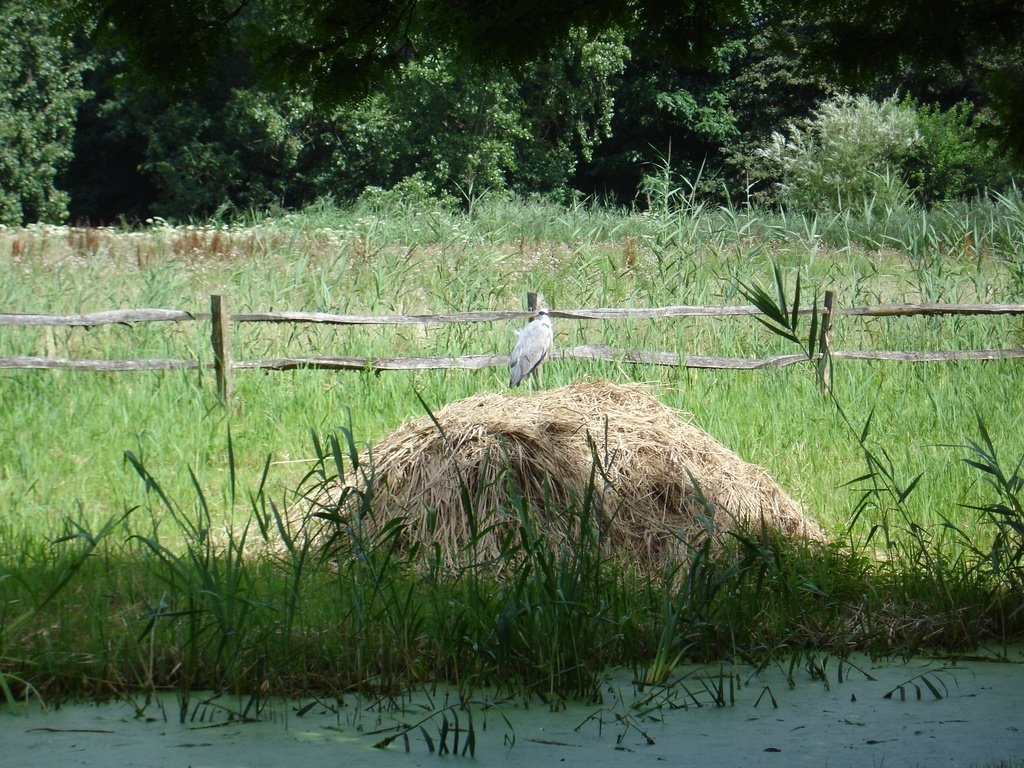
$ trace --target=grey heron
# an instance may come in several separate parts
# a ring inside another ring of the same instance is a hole
[[[516,387],[520,382],[537,369],[550,349],[553,336],[551,321],[547,310],[541,309],[531,316],[530,322],[520,333],[510,358],[510,374],[509,387]]]

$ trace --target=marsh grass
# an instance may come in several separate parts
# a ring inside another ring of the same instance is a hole
[[[822,398],[814,364],[760,372],[686,371],[566,360],[544,371],[549,389],[584,377],[639,380],[749,461],[763,465],[832,535],[826,547],[782,541],[756,528],[735,531],[721,554],[695,549],[650,579],[602,556],[588,496],[566,509],[580,535],[554,548],[539,536],[528,503],[512,495],[507,512],[519,523],[501,551],[502,578],[467,542],[461,569],[449,569],[437,551],[399,549],[401,520],[371,535],[357,516],[321,509],[321,519],[346,533],[347,556],[326,560],[284,512],[356,463],[366,446],[429,407],[502,386],[501,371],[436,371],[405,374],[239,373],[236,409],[221,408],[208,373],[113,374],[19,371],[0,373],[0,687],[8,700],[174,689],[182,693],[182,713],[195,710],[197,690],[244,691],[258,703],[271,693],[373,691],[383,695],[451,680],[463,694],[485,684],[557,707],[568,698],[597,699],[604,670],[625,666],[650,690],[679,684],[672,671],[682,661],[806,659],[807,648],[841,658],[857,647],[879,654],[1011,640],[1021,631],[1020,457],[1024,452],[1019,361],[922,365],[835,363],[832,398]],[[591,343],[753,357],[810,346],[807,325],[797,325],[792,287],[801,279],[801,302],[829,287],[842,305],[888,301],[1022,301],[1020,196],[1015,193],[966,206],[807,217],[778,212],[669,205],[655,214],[623,213],[583,203],[560,209],[484,196],[467,216],[444,208],[320,210],[233,226],[153,227],[135,232],[41,228],[0,231],[0,293],[5,311],[68,313],[148,305],[204,311],[210,293],[227,293],[235,311],[402,312],[521,308],[525,290],[539,290],[556,307],[743,303],[745,286],[775,281],[763,297],[781,307],[774,330],[747,319],[558,324],[556,345]],[[238,328],[235,351],[249,358],[307,354],[383,355],[503,352],[515,341],[511,323],[457,327],[314,328],[254,325]],[[203,325],[3,330],[0,355],[48,354],[109,358],[153,356],[209,360],[208,339]],[[1007,318],[843,320],[834,327],[834,348],[961,348],[1020,344],[1021,321]],[[447,745],[466,728],[442,708],[418,735]],[[360,515],[373,515],[373,461],[358,466],[368,479]],[[703,692],[726,701],[729,675]],[[475,516],[473,489],[465,489],[463,511]]]
[[[1020,622],[991,626],[990,595],[1000,586],[990,578],[954,579],[950,564],[938,563],[946,576],[939,591],[933,581],[908,579],[920,565],[897,549],[885,564],[841,546],[799,545],[758,530],[736,531],[724,555],[701,547],[658,579],[643,578],[605,558],[585,505],[565,512],[582,516],[579,538],[553,546],[538,535],[528,508],[515,501],[521,524],[497,562],[474,562],[470,540],[464,568],[450,570],[439,553],[398,548],[399,521],[368,538],[361,536],[358,513],[329,522],[346,526],[348,551],[327,561],[278,510],[296,499],[268,500],[266,476],[248,495],[254,522],[240,529],[215,529],[209,498],[231,498],[233,491],[212,494],[197,485],[185,503],[171,499],[142,463],[128,459],[146,489],[147,501],[99,536],[75,528],[55,546],[80,541],[86,548],[67,561],[23,538],[22,558],[39,562],[3,583],[6,607],[20,605],[31,620],[5,622],[0,653],[12,702],[30,691],[53,701],[70,694],[108,695],[131,690],[178,690],[186,712],[192,691],[210,690],[250,694],[254,704],[269,694],[365,692],[392,695],[450,680],[465,698],[485,684],[527,701],[536,698],[557,709],[569,698],[597,702],[603,674],[612,667],[634,667],[638,684],[673,687],[672,669],[682,661],[767,660],[811,648],[841,656],[858,647],[883,654],[939,645],[964,647],[990,636],[1011,635]],[[308,482],[324,483],[349,460],[346,435],[337,434],[318,441],[324,452]],[[949,630],[948,604],[978,617],[966,632]],[[312,497],[307,486],[295,495]]]

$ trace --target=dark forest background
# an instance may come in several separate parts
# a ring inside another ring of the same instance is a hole
[[[177,221],[297,208],[328,199],[342,205],[376,189],[395,189],[465,205],[485,193],[642,206],[699,200],[819,210],[861,204],[920,205],[1007,188],[1021,168],[1019,118],[1024,60],[1017,3],[818,4],[810,16],[796,3],[592,3],[570,11],[561,0],[544,3],[337,3],[188,1],[160,3],[3,0],[0,15],[0,223],[118,223],[158,216]],[[915,25],[917,11],[942,21]]]

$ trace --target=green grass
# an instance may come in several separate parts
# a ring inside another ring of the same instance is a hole
[[[492,682],[551,697],[592,695],[597,677],[607,665],[626,665],[656,677],[676,659],[790,653],[801,647],[892,649],[938,642],[957,647],[1014,634],[1020,627],[1020,533],[998,507],[1021,489],[1004,482],[1001,494],[984,481],[996,475],[965,462],[981,439],[979,415],[1008,477],[1024,451],[1022,361],[914,364],[835,361],[834,402],[822,396],[810,363],[775,371],[696,371],[565,360],[546,364],[544,385],[555,388],[585,377],[644,382],[664,403],[692,413],[698,424],[746,459],[764,466],[838,542],[823,554],[764,540],[755,532],[737,539],[734,560],[694,556],[651,582],[603,560],[585,538],[563,553],[534,546],[527,515],[514,554],[528,564],[499,581],[472,570],[456,575],[412,567],[384,541],[366,543],[366,557],[333,569],[314,562],[299,543],[279,561],[260,554],[276,520],[318,461],[310,431],[324,438],[341,425],[365,446],[423,411],[417,393],[433,408],[479,391],[504,390],[504,371],[236,373],[236,405],[228,412],[217,402],[211,372],[101,374],[65,371],[0,372],[0,679],[53,694],[171,686],[335,690],[349,686],[395,688],[438,676],[469,686]],[[4,311],[69,313],[144,306],[206,311],[211,292],[227,295],[232,312],[279,310],[372,313],[521,309],[526,290],[538,290],[556,308],[746,303],[741,286],[771,283],[773,264],[791,286],[799,274],[805,297],[833,289],[840,306],[893,301],[1024,302],[1024,204],[1015,196],[932,210],[818,219],[743,209],[626,213],[581,204],[565,209],[484,197],[469,216],[440,209],[315,209],[280,219],[201,227],[156,226],[135,232],[41,228],[0,231],[0,304]],[[385,356],[508,352],[514,341],[512,322],[460,326],[313,327],[255,324],[235,328],[234,351],[239,359],[310,355]],[[760,357],[796,349],[749,318],[556,323],[557,346],[595,343],[713,355]],[[71,328],[2,328],[0,356],[57,354],[78,357],[211,359],[206,323]],[[863,319],[840,317],[832,340],[835,349],[964,349],[1022,344],[1020,317]],[[160,485],[165,501],[148,492],[126,452]],[[101,541],[88,538],[114,520]]]

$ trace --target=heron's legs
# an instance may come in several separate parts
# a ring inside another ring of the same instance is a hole
[[[543,367],[538,364],[527,378],[528,390],[529,393],[532,397],[533,391],[533,386],[535,379],[539,390],[543,390]]]

